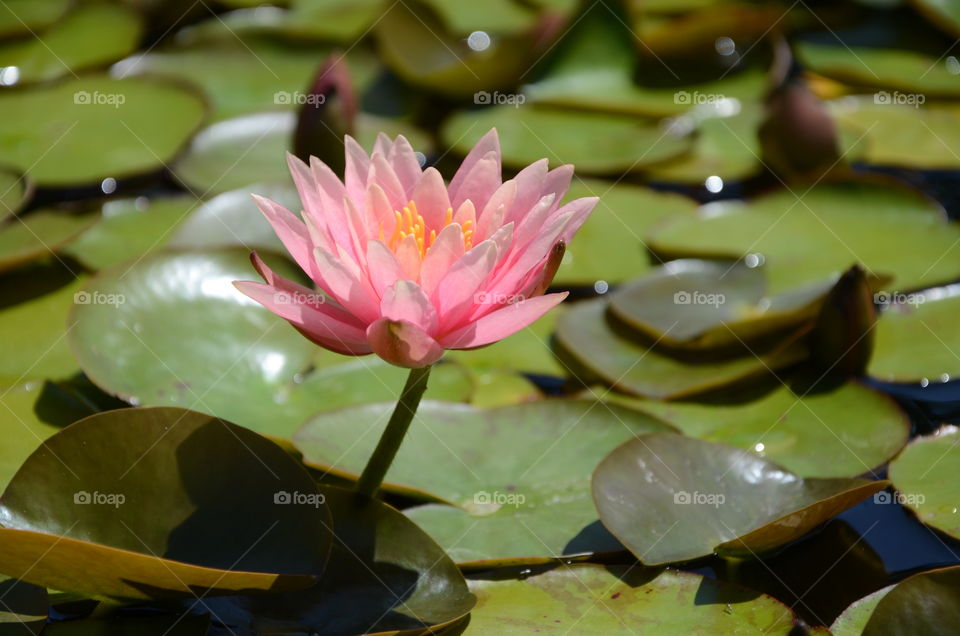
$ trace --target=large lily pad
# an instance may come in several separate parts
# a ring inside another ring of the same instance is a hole
[[[694,395],[760,376],[802,360],[806,354],[804,347],[791,339],[780,345],[759,347],[743,356],[718,360],[688,361],[667,355],[646,343],[633,340],[614,332],[607,321],[607,300],[603,298],[577,303],[562,315],[558,321],[555,343],[557,354],[572,374],[586,385],[598,381],[629,394],[659,399],[673,399]]]
[[[682,195],[655,191],[648,188],[589,179],[576,179],[566,196],[570,199],[597,195],[600,200],[590,217],[577,234],[576,239],[569,244],[554,281],[554,286],[597,285],[599,281],[612,284],[628,279],[648,269],[650,259],[642,238],[651,227],[665,219],[684,216],[693,217],[696,207],[694,201]]]
[[[616,542],[593,526],[597,518],[589,495],[589,474],[598,461],[615,446],[637,434],[669,429],[657,420],[623,408],[590,401],[549,400],[493,409],[423,403],[386,479],[392,488],[445,500],[452,505],[425,505],[406,512],[459,562],[507,559],[512,561],[618,549]],[[393,404],[378,404],[322,414],[314,418],[294,435],[294,443],[308,464],[340,476],[355,477],[362,470],[392,411]]]
[[[655,120],[645,120],[630,116],[550,108],[543,106],[520,106],[504,104],[478,111],[465,111],[453,116],[442,128],[442,136],[446,144],[464,156],[488,130],[498,128],[504,164],[519,169],[544,157],[555,163],[574,163],[581,174],[619,175],[627,171],[640,171],[652,165],[678,157],[690,149],[692,138]]]
[[[72,4],[71,0],[6,0],[0,7],[0,36],[6,37],[12,35],[31,34],[36,31],[43,30],[52,25],[70,10]]]
[[[0,168],[0,221],[20,211],[32,194],[32,186],[22,175],[12,169]]]
[[[4,65],[18,68],[18,84],[55,80],[68,75],[76,75],[79,71],[104,65],[125,56],[136,48],[141,34],[141,18],[135,11],[122,5],[92,4],[79,7],[40,36],[11,41],[0,45],[0,60]]]
[[[804,479],[767,460],[737,448],[664,433],[643,435],[620,446],[599,464],[593,476],[594,499],[604,525],[647,565],[692,560],[715,552],[743,556],[756,556],[798,539],[832,517],[887,486],[889,482],[854,479]]]
[[[830,626],[830,633],[834,636],[861,636],[865,627],[877,605],[895,586],[891,585],[880,589],[856,601],[849,606],[843,612]]]
[[[81,367],[98,386],[135,404],[181,406],[214,414],[273,437],[285,439],[310,415],[325,409],[382,400],[395,400],[404,383],[405,371],[373,357],[349,358],[315,348],[284,321],[236,291],[231,282],[255,277],[245,249],[199,252],[158,252],[142,259],[132,267],[122,264],[102,271],[85,289],[89,298],[102,300],[76,306],[71,318],[76,323],[68,338]],[[440,365],[431,381],[430,395],[438,399],[467,400],[472,389],[468,379],[456,365]],[[289,264],[278,263],[278,272],[296,280],[297,275]]]
[[[887,289],[909,289],[951,280],[960,275],[960,224],[948,222],[940,206],[917,191],[887,181],[861,181],[845,183],[825,183],[795,193],[779,190],[744,203],[726,202],[705,206],[696,220],[679,218],[654,230],[648,238],[648,245],[662,257],[741,258],[750,254],[764,258],[770,294],[822,280],[859,262],[874,276],[887,274],[893,277]]]
[[[869,618],[862,633],[866,636],[893,636],[906,633],[917,634],[928,634],[949,633],[960,627],[960,567],[955,566],[915,574],[896,585],[880,599]]]
[[[946,427],[936,435],[915,440],[890,464],[889,477],[898,491],[897,500],[916,514],[919,520],[954,537],[960,537],[960,502],[954,477],[960,466],[960,449],[957,445],[960,433],[955,427]]]
[[[0,227],[0,272],[46,257],[53,257],[57,251],[90,227],[99,219],[96,215],[76,215],[50,210],[39,210],[25,216],[9,220]]]
[[[931,383],[945,382],[960,376],[960,362],[956,355],[960,345],[955,327],[957,311],[960,306],[960,287],[952,285],[911,294],[884,295],[880,298],[890,302],[880,315],[875,331],[874,352],[868,367],[868,374],[877,379],[890,382],[914,382],[926,386]]]
[[[205,109],[202,99],[186,89],[155,79],[142,78],[121,80],[92,75],[50,86],[0,94],[0,136],[4,141],[0,150],[0,161],[27,171],[28,176],[40,186],[64,186],[90,184],[109,177],[119,178],[155,170],[171,159],[202,121]]]
[[[670,423],[688,436],[738,447],[775,462],[801,477],[850,477],[870,472],[882,465],[902,449],[909,436],[910,424],[908,417],[891,398],[856,382],[850,382],[827,391],[804,393],[782,386],[758,399],[742,404],[702,404],[677,402],[631,401],[630,405]]]
[[[658,571],[641,568],[611,567],[589,564],[578,564],[558,568],[521,580],[476,580],[469,583],[479,600],[464,631],[452,631],[469,635],[496,634],[515,636],[532,633],[561,635],[574,633],[589,636],[639,633],[681,634],[741,633],[788,634],[797,620],[792,611],[777,600],[730,583],[708,579],[697,574],[667,570]]]
[[[326,574],[315,587],[293,593],[204,600],[196,604],[197,611],[209,609],[221,620],[246,631],[241,633],[286,634],[294,632],[320,633],[330,636],[355,636],[359,634],[433,633],[444,625],[463,616],[474,606],[475,600],[456,566],[437,544],[399,511],[377,500],[361,499],[353,492],[330,486],[319,486],[320,491],[333,515],[335,537]]]
[[[23,464],[0,498],[0,572],[35,584],[94,597],[146,598],[302,588],[323,571],[330,545],[330,514],[308,473],[279,446],[245,429],[200,413],[172,408],[141,408],[110,411],[86,418],[52,436]]]
[[[521,372],[550,376],[564,376],[564,369],[553,354],[549,344],[558,316],[564,309],[562,305],[545,315],[533,324],[502,340],[480,349],[447,352],[447,358],[471,367],[480,368],[508,369]]]

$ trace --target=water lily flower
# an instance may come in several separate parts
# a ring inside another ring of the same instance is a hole
[[[564,299],[566,292],[542,295],[556,271],[563,248],[587,218],[598,199],[585,197],[560,206],[574,173],[571,164],[548,171],[546,159],[534,163],[509,180],[503,182],[498,134],[493,129],[474,146],[448,185],[435,168],[422,169],[410,144],[402,135],[392,141],[381,133],[370,156],[351,137],[345,137],[346,167],[342,182],[326,164],[312,157],[309,165],[288,154],[288,163],[303,206],[301,218],[271,200],[255,195],[255,200],[290,254],[323,294],[276,275],[254,252],[252,262],[266,284],[238,280],[236,288],[286,320],[317,345],[346,355],[376,354],[392,364],[415,369],[433,364],[449,349],[469,349],[491,344],[531,324]]]

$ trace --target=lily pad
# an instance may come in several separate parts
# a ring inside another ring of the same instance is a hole
[[[589,475],[596,463],[611,449],[637,434],[669,429],[655,419],[626,409],[586,400],[574,401],[555,399],[492,409],[423,403],[386,479],[392,489],[442,500],[452,505],[430,504],[406,511],[409,517],[439,542],[458,563],[508,559],[514,563],[577,553],[621,550],[618,544],[594,526],[597,517],[590,500]],[[351,479],[360,474],[394,407],[389,404],[375,404],[322,414],[310,420],[294,436],[294,443],[308,465]]]
[[[405,371],[373,357],[349,358],[315,348],[284,321],[236,291],[231,282],[255,277],[245,249],[216,251],[158,252],[147,256],[131,267],[122,264],[103,270],[84,289],[91,303],[77,305],[71,319],[76,322],[68,337],[77,360],[92,381],[109,393],[136,404],[181,406],[223,417],[254,430],[281,439],[287,438],[307,417],[322,410],[381,400],[395,400],[404,383]],[[467,400],[472,390],[469,379],[456,365],[440,365],[431,380],[430,395],[438,399]],[[293,267],[286,262],[273,264],[283,276],[298,279]]]
[[[890,463],[889,476],[898,492],[896,500],[914,512],[920,521],[954,537],[960,537],[960,525],[957,512],[960,508],[954,476],[960,465],[960,450],[957,446],[960,434],[955,427],[945,427],[936,435],[915,440],[909,444],[899,456]]]
[[[816,318],[820,303],[835,281],[836,277],[776,296],[767,296],[764,270],[740,262],[730,263],[690,259],[671,261],[626,285],[610,296],[610,315],[632,329],[638,330],[656,341],[660,346],[696,350],[737,346],[744,342],[793,327]]]
[[[834,636],[862,636],[865,627],[877,605],[895,586],[891,585],[876,591],[863,598],[856,601],[849,606],[844,611],[830,626],[830,633]]]
[[[6,42],[0,46],[0,66],[18,68],[17,83],[22,84],[55,80],[68,75],[75,76],[80,71],[101,66],[121,58],[135,49],[139,42],[142,29],[141,18],[135,11],[122,5],[93,4],[79,7],[39,36]]]
[[[960,4],[954,0],[910,0],[910,3],[914,6],[934,24],[953,35],[960,35]]]
[[[199,203],[195,198],[186,195],[173,197],[153,198],[141,197],[108,201],[102,206],[100,222],[66,247],[63,251],[90,268],[96,270],[143,255],[160,248],[170,241],[175,229]]]
[[[516,636],[532,633],[561,635],[574,633],[589,636],[636,633],[685,634],[727,633],[788,634],[797,620],[789,608],[773,598],[730,583],[709,579],[693,573],[665,570],[658,572],[643,568],[607,567],[591,564],[577,564],[558,568],[521,580],[474,580],[469,583],[478,600],[465,631],[452,633]]]
[[[243,428],[200,413],[172,408],[119,409],[92,416],[59,431],[25,461],[0,498],[0,572],[39,585],[90,596],[134,599],[293,589],[308,586],[323,570],[329,552],[331,516],[308,473],[279,446]]]
[[[740,556],[753,556],[776,549],[805,535],[824,522],[887,486],[890,482],[855,479],[803,479],[772,462],[734,447],[663,433],[639,436],[616,449],[598,465],[593,477],[593,494],[603,524],[643,562],[652,565],[691,560],[714,552]]]
[[[535,384],[522,375],[504,370],[472,368],[469,371],[475,387],[470,404],[477,407],[490,408],[540,400],[544,396]]]
[[[932,634],[949,632],[960,626],[960,567],[955,566],[918,573],[902,581],[880,599],[869,618],[863,631],[865,636],[890,636],[907,633],[918,634]]]
[[[557,287],[585,285],[594,286],[603,283],[614,284],[638,275],[650,267],[650,259],[642,239],[649,229],[665,219],[694,215],[696,208],[694,201],[682,195],[656,191],[645,187],[587,179],[576,179],[567,194],[568,199],[599,195],[600,200],[590,217],[578,232],[575,240],[569,244],[553,284]]]
[[[14,268],[44,257],[53,257],[57,251],[90,227],[99,219],[96,215],[75,215],[53,210],[40,210],[21,217],[7,220],[0,229],[0,272]]]
[[[4,141],[0,150],[0,161],[27,171],[27,175],[39,185],[53,187],[91,184],[109,177],[117,179],[158,169],[173,157],[198,126],[204,116],[205,107],[201,98],[182,87],[155,79],[142,78],[123,80],[91,75],[53,85],[0,94],[0,136]]]
[[[775,462],[801,477],[849,477],[872,472],[898,453],[906,443],[910,432],[910,420],[891,398],[856,382],[851,382],[824,392],[797,393],[784,385],[758,399],[742,404],[701,404],[677,402],[631,401],[629,405],[671,424],[688,436],[738,447]]]
[[[564,376],[564,369],[550,350],[550,339],[556,323],[557,317],[563,310],[563,305],[549,312],[531,325],[489,346],[473,350],[447,352],[446,359],[454,360],[472,368],[482,368],[506,369],[526,373],[550,376]]]
[[[960,285],[951,285],[916,293],[880,295],[885,307],[876,323],[874,351],[867,370],[870,376],[882,381],[919,383],[923,386],[960,377],[960,361],[954,353],[960,349],[960,342],[955,328],[957,311],[960,306]]]
[[[44,628],[48,615],[48,594],[45,588],[2,576],[0,576],[0,632],[6,635],[21,634],[39,634]]]
[[[960,224],[948,222],[940,206],[919,192],[893,182],[872,180],[843,183],[822,183],[807,190],[793,193],[781,190],[744,202],[724,202],[704,206],[696,219],[679,218],[661,225],[648,236],[647,244],[662,258],[741,258],[751,255],[756,260],[763,258],[770,294],[822,280],[859,262],[874,277],[886,274],[893,277],[887,289],[910,289],[944,282],[960,277]]]
[[[72,0],[6,0],[0,7],[0,36],[23,35],[46,29],[59,20],[71,8]]]
[[[574,163],[581,174],[607,175],[638,171],[682,155],[690,149],[693,138],[659,122],[620,115],[548,108],[543,106],[521,106],[504,104],[478,111],[465,111],[453,116],[442,128],[442,139],[460,155],[465,155],[490,128],[497,128],[500,135],[503,164],[520,169],[544,157],[557,164]],[[579,131],[576,135],[569,134],[571,130]]]
[[[289,171],[283,157],[292,147],[292,138],[296,124],[296,114],[292,112],[268,112],[248,115],[216,123],[201,131],[193,140],[187,152],[174,168],[176,177],[201,198],[262,183],[290,183]],[[423,132],[401,121],[360,113],[355,124],[357,141],[366,148],[372,148],[377,134],[382,131],[391,136],[402,134],[420,151],[428,153],[430,144]]]
[[[19,173],[10,169],[0,168],[0,222],[10,216],[17,213],[21,210],[32,195],[32,185]]]
[[[209,610],[221,620],[244,629],[242,633],[285,634],[296,632],[321,633],[327,636],[355,636],[361,634],[432,633],[469,612],[476,602],[457,567],[435,542],[399,511],[378,500],[361,499],[352,491],[321,484],[319,489],[333,515],[335,537],[325,575],[315,587],[291,593],[202,600],[196,604],[196,611]]]
[[[658,399],[675,399],[703,393],[759,376],[800,361],[806,356],[805,348],[793,339],[779,345],[760,347],[744,356],[719,360],[692,362],[673,357],[642,343],[615,333],[607,322],[607,300],[602,298],[574,304],[558,321],[555,343],[555,350],[570,372],[585,385],[598,381],[628,394]]]

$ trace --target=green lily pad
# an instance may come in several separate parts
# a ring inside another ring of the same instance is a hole
[[[6,0],[0,7],[0,37],[7,37],[13,35],[27,35],[46,29],[58,21],[71,8],[72,0]]]
[[[796,393],[784,385],[758,399],[742,404],[705,404],[647,401],[629,401],[629,405],[671,424],[688,436],[738,447],[775,462],[801,477],[849,477],[871,472],[897,454],[907,442],[910,426],[908,417],[891,398],[856,382],[850,382],[826,392]]]
[[[468,368],[475,387],[474,393],[471,397],[470,404],[477,407],[490,408],[540,400],[544,397],[538,387],[522,375],[504,370],[472,368]]]
[[[577,564],[558,568],[521,580],[474,580],[469,583],[478,600],[465,631],[453,633],[513,636],[532,633],[561,635],[574,633],[589,636],[636,633],[682,634],[741,633],[788,634],[797,620],[789,608],[773,598],[730,583],[709,579],[693,573],[665,570],[658,572],[643,568],[607,567],[591,564]]]
[[[0,272],[14,268],[44,257],[53,257],[57,251],[90,227],[99,219],[97,215],[75,215],[53,210],[40,210],[21,217],[7,220],[0,229]]]
[[[48,615],[48,594],[45,588],[2,576],[0,576],[0,632],[6,635],[21,634],[39,634],[44,628]]]
[[[0,498],[0,572],[38,585],[89,596],[139,599],[303,588],[322,572],[329,552],[331,516],[308,473],[285,450],[248,430],[204,414],[173,408],[118,409],[88,417],[58,432],[25,461]]]
[[[944,382],[960,377],[960,363],[955,354],[960,347],[955,327],[956,312],[960,306],[960,287],[952,285],[916,293],[879,295],[885,306],[879,317],[875,331],[874,351],[867,370],[870,376],[883,381],[918,383],[926,387],[929,383]]]
[[[210,626],[210,616],[180,616],[176,617],[154,616],[95,619],[88,619],[61,621],[49,624],[44,630],[44,636],[203,636],[207,634]]]
[[[670,434],[659,433],[639,436],[616,449],[598,465],[593,477],[594,499],[604,525],[644,563],[653,565],[690,560],[715,553],[750,556],[776,549],[798,539],[837,514],[888,486],[890,482],[855,479],[804,479],[767,460],[737,448]]]
[[[114,264],[146,254],[167,244],[174,235],[174,230],[199,203],[192,196],[180,196],[149,199],[145,197],[107,201],[102,207],[100,222],[66,247],[63,251],[95,271]]]
[[[33,194],[32,184],[22,175],[10,169],[0,168],[0,222],[8,217],[19,212],[24,206]]]
[[[567,194],[568,199],[598,195],[600,200],[590,217],[578,232],[575,240],[568,244],[564,258],[552,285],[559,287],[584,285],[613,284],[633,277],[649,268],[649,257],[642,239],[649,229],[665,219],[684,216],[693,217],[697,203],[683,195],[655,191],[649,188],[590,179],[576,179]]]
[[[119,59],[135,50],[139,42],[142,29],[141,18],[135,11],[122,5],[93,4],[79,7],[38,37],[10,41],[0,45],[0,65],[18,68],[17,84],[51,81],[69,75],[75,76],[80,71],[101,66]]]
[[[861,636],[865,627],[877,605],[895,586],[891,585],[876,591],[863,598],[856,601],[849,606],[843,612],[830,626],[830,633],[834,636]]]
[[[901,634],[927,634],[948,633],[960,625],[960,567],[954,566],[918,573],[902,581],[880,599],[869,618],[862,633],[867,636],[891,636]]]
[[[284,321],[234,289],[232,281],[256,278],[245,249],[198,252],[158,252],[147,256],[131,267],[123,264],[101,271],[84,289],[91,302],[77,305],[72,315],[75,326],[69,333],[69,342],[80,365],[92,381],[107,392],[137,404],[179,406],[210,413],[279,439],[286,439],[307,417],[322,410],[381,400],[395,400],[404,383],[405,371],[373,357],[349,358],[317,348]],[[472,390],[468,377],[455,365],[440,365],[431,381],[430,395],[437,399],[467,400]],[[279,274],[298,280],[292,265],[274,262]]]
[[[439,16],[453,35],[465,37],[476,31],[492,32],[499,37],[525,32],[534,26],[538,14],[515,0],[490,0],[482,5],[473,5],[461,3],[456,0],[420,0],[426,5],[432,8]]]
[[[960,78],[947,63],[945,58],[940,59],[917,52],[906,50],[863,47],[852,48],[841,44],[825,45],[806,42],[798,42],[796,52],[810,70],[841,82],[862,86],[873,86],[922,95],[924,101],[937,97],[954,98],[960,96]],[[901,97],[880,92],[874,97],[882,105],[887,97],[892,104],[896,99],[907,99],[909,95]]]
[[[155,79],[142,78],[122,80],[93,75],[53,85],[0,94],[0,161],[27,171],[28,176],[39,185],[53,187],[90,184],[108,177],[120,178],[155,170],[171,159],[199,125],[204,116],[205,105],[198,96],[182,87]]]
[[[952,280],[960,276],[960,224],[947,222],[941,207],[918,191],[883,180],[841,183],[824,183],[796,193],[780,190],[746,202],[725,202],[704,206],[697,219],[677,218],[658,227],[647,238],[648,246],[663,258],[741,258],[752,254],[755,260],[763,258],[770,294],[826,279],[858,262],[874,277],[886,274],[893,277],[887,289],[912,289]]]
[[[960,4],[955,0],[910,0],[910,3],[914,6],[934,24],[953,35],[960,35]]]
[[[956,446],[960,435],[955,427],[945,427],[935,435],[915,440],[909,444],[899,456],[890,463],[889,476],[898,492],[897,501],[913,511],[920,521],[954,537],[960,537],[960,524],[958,512],[960,505],[953,476],[960,465],[960,449]]]
[[[446,358],[473,368],[484,368],[507,369],[520,372],[551,376],[564,376],[564,369],[553,354],[550,347],[550,339],[556,324],[557,317],[563,310],[563,305],[547,313],[531,325],[489,346],[473,350],[447,352]]]
[[[0,358],[0,382],[17,385],[27,379],[62,378],[73,374],[78,368],[67,344],[66,335],[72,328],[68,321],[68,315],[75,302],[84,298],[77,296],[86,279],[72,279],[70,272],[52,267],[21,269],[0,278],[0,298],[12,299],[27,289],[40,291],[37,296],[31,296],[18,303],[0,307],[0,340],[17,345],[8,347]]]
[[[863,161],[871,164],[922,169],[957,169],[960,165],[960,159],[954,149],[960,141],[958,134],[960,127],[960,109],[953,105],[941,103],[926,105],[922,108],[898,103],[876,104],[872,98],[845,97],[830,102],[831,110],[843,127],[859,130],[865,139]]]
[[[630,328],[639,331],[656,341],[660,346],[696,350],[737,346],[744,342],[793,327],[816,318],[820,303],[835,281],[836,277],[776,296],[767,296],[764,270],[741,263],[692,260],[671,261],[624,286],[610,296],[610,315]]]
[[[200,132],[193,140],[187,152],[174,168],[176,177],[201,198],[262,183],[291,183],[284,153],[290,151],[297,117],[291,112],[268,112],[248,115],[216,123]],[[391,136],[403,133],[415,148],[423,152],[429,152],[430,143],[423,132],[401,121],[360,113],[355,124],[356,139],[364,148],[372,148],[377,134],[382,131]]]
[[[461,112],[449,119],[442,128],[442,139],[460,155],[465,155],[490,128],[497,128],[500,135],[503,164],[515,168],[521,168],[545,157],[555,164],[574,163],[581,174],[621,174],[626,171],[640,171],[652,165],[678,157],[690,149],[692,138],[654,120],[646,120],[621,115],[565,110],[544,107],[503,104],[482,110]],[[576,135],[569,134],[572,129],[578,131]],[[605,150],[601,153],[596,152],[599,147]]]
[[[409,517],[439,542],[458,563],[509,559],[512,563],[578,553],[621,549],[605,533],[595,531],[596,513],[590,501],[589,475],[596,463],[611,449],[637,434],[669,429],[653,418],[619,407],[585,400],[575,401],[555,399],[491,409],[423,402],[386,479],[392,489],[441,499],[453,505],[430,504],[406,511]],[[393,404],[375,404],[318,415],[296,432],[292,440],[308,465],[348,478],[360,474],[393,409]]]
[[[200,610],[207,608],[219,619],[250,633],[262,634],[321,633],[327,636],[355,636],[359,634],[435,633],[443,626],[462,617],[473,608],[476,600],[456,566],[437,544],[399,511],[378,500],[359,499],[354,492],[322,484],[319,489],[333,515],[335,539],[325,575],[315,587],[281,595],[264,595],[203,600],[195,606]]]
[[[587,385],[598,381],[628,394],[658,399],[674,399],[698,394],[760,376],[802,360],[806,354],[805,348],[792,338],[779,345],[758,347],[751,353],[738,357],[719,360],[692,362],[673,357],[645,344],[615,333],[607,322],[607,300],[602,298],[577,303],[559,318],[556,333],[555,350],[571,374]]]

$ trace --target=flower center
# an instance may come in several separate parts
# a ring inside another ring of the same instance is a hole
[[[393,234],[387,239],[384,234],[383,223],[379,224],[379,239],[389,246],[391,250],[395,250],[400,243],[409,236],[414,237],[422,260],[427,250],[436,241],[438,230],[432,229],[427,233],[425,220],[419,213],[415,202],[411,200],[401,211],[394,211],[395,217],[395,226]],[[461,227],[465,251],[472,247],[473,224],[472,220],[466,220]],[[443,224],[439,229],[441,231],[453,222],[453,208],[447,208]]]

